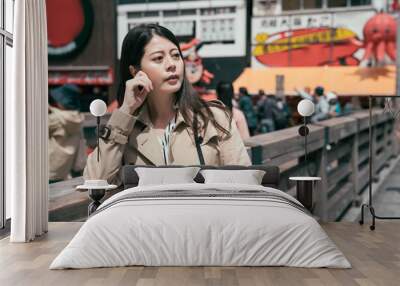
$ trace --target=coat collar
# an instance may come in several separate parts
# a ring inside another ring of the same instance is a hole
[[[162,148],[156,133],[154,131],[152,123],[150,119],[147,103],[139,111],[137,114],[137,121],[131,135],[131,141],[135,149],[149,160],[153,165],[161,165],[160,162],[164,163]],[[202,139],[201,145],[205,145],[213,138],[220,135],[214,125],[210,122],[208,123],[207,128],[204,128],[204,123],[199,115],[198,121],[199,119],[198,125],[199,135]],[[176,125],[175,129],[178,130],[183,126],[188,130],[189,134],[192,138],[194,144],[193,130],[190,123],[185,120],[181,112],[177,111]],[[174,144],[175,140],[174,135],[170,144]],[[181,151],[185,153],[185,150]]]
[[[160,161],[164,165],[164,158],[161,145],[158,137],[153,128],[153,125],[150,119],[149,110],[147,104],[144,104],[137,114],[137,121],[131,135],[133,145],[136,150],[147,158],[152,164],[156,165],[160,165]],[[176,121],[176,128],[182,124],[187,124],[182,114],[178,111]]]

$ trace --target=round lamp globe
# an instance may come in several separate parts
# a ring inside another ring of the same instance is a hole
[[[310,116],[314,113],[315,109],[314,104],[311,100],[307,99],[302,99],[297,106],[297,109],[299,114],[304,117]]]
[[[93,101],[92,101],[90,105],[90,110],[91,114],[97,117],[103,116],[106,112],[107,111],[107,107],[106,103],[103,100],[97,99]]]

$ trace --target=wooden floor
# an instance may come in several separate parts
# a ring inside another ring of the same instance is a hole
[[[348,270],[336,269],[314,269],[279,267],[131,267],[76,270],[48,270],[49,265],[55,257],[75,234],[82,224],[78,222],[70,223],[55,222],[50,224],[48,234],[32,243],[23,244],[9,243],[8,237],[0,241],[0,285],[4,286],[31,285],[73,286],[78,285],[135,285],[139,286],[162,285],[172,286],[185,285],[244,285],[248,286],[275,285],[382,285],[386,286],[395,285],[400,285],[400,222],[390,221],[379,221],[374,232],[369,230],[368,225],[360,226],[354,223],[331,223],[322,225],[332,239],[344,253],[354,267]]]

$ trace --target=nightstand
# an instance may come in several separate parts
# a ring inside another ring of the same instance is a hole
[[[88,216],[95,212],[98,207],[99,207],[101,203],[101,199],[105,196],[106,191],[112,190],[117,188],[117,186],[115,185],[110,185],[104,180],[85,180],[85,181],[84,185],[80,185],[76,187],[79,190],[88,190],[88,194],[89,198],[93,201],[89,204],[88,209]]]
[[[289,180],[296,181],[296,196],[298,201],[303,204],[305,208],[307,208],[311,213],[313,209],[313,193],[314,187],[316,182],[321,180],[321,178],[319,177],[310,177],[304,176],[306,177],[290,177]]]

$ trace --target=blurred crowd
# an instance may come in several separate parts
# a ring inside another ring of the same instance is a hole
[[[295,117],[298,116],[296,106],[292,106],[287,102],[285,97],[277,96],[273,94],[266,94],[263,90],[259,90],[257,94],[250,94],[245,87],[239,88],[239,92],[235,94],[233,90],[232,84],[225,82],[220,82],[216,89],[218,98],[227,106],[232,110],[233,116],[243,139],[256,135],[275,131],[296,125]],[[309,120],[313,123],[349,113],[352,109],[351,104],[347,103],[342,107],[335,92],[331,91],[326,94],[323,86],[317,86],[313,91],[308,87],[301,89],[295,88],[299,97],[296,104],[302,99],[309,99],[314,103],[315,111]]]
[[[317,86],[311,95],[311,90],[308,86],[304,90],[300,89],[296,89],[297,94],[301,96],[302,98],[311,100],[315,106],[315,112],[311,118],[311,122],[313,123],[330,118],[339,116],[350,113],[352,109],[351,103],[347,103],[342,107],[339,101],[336,92],[332,91],[325,93],[324,87],[320,86]]]

